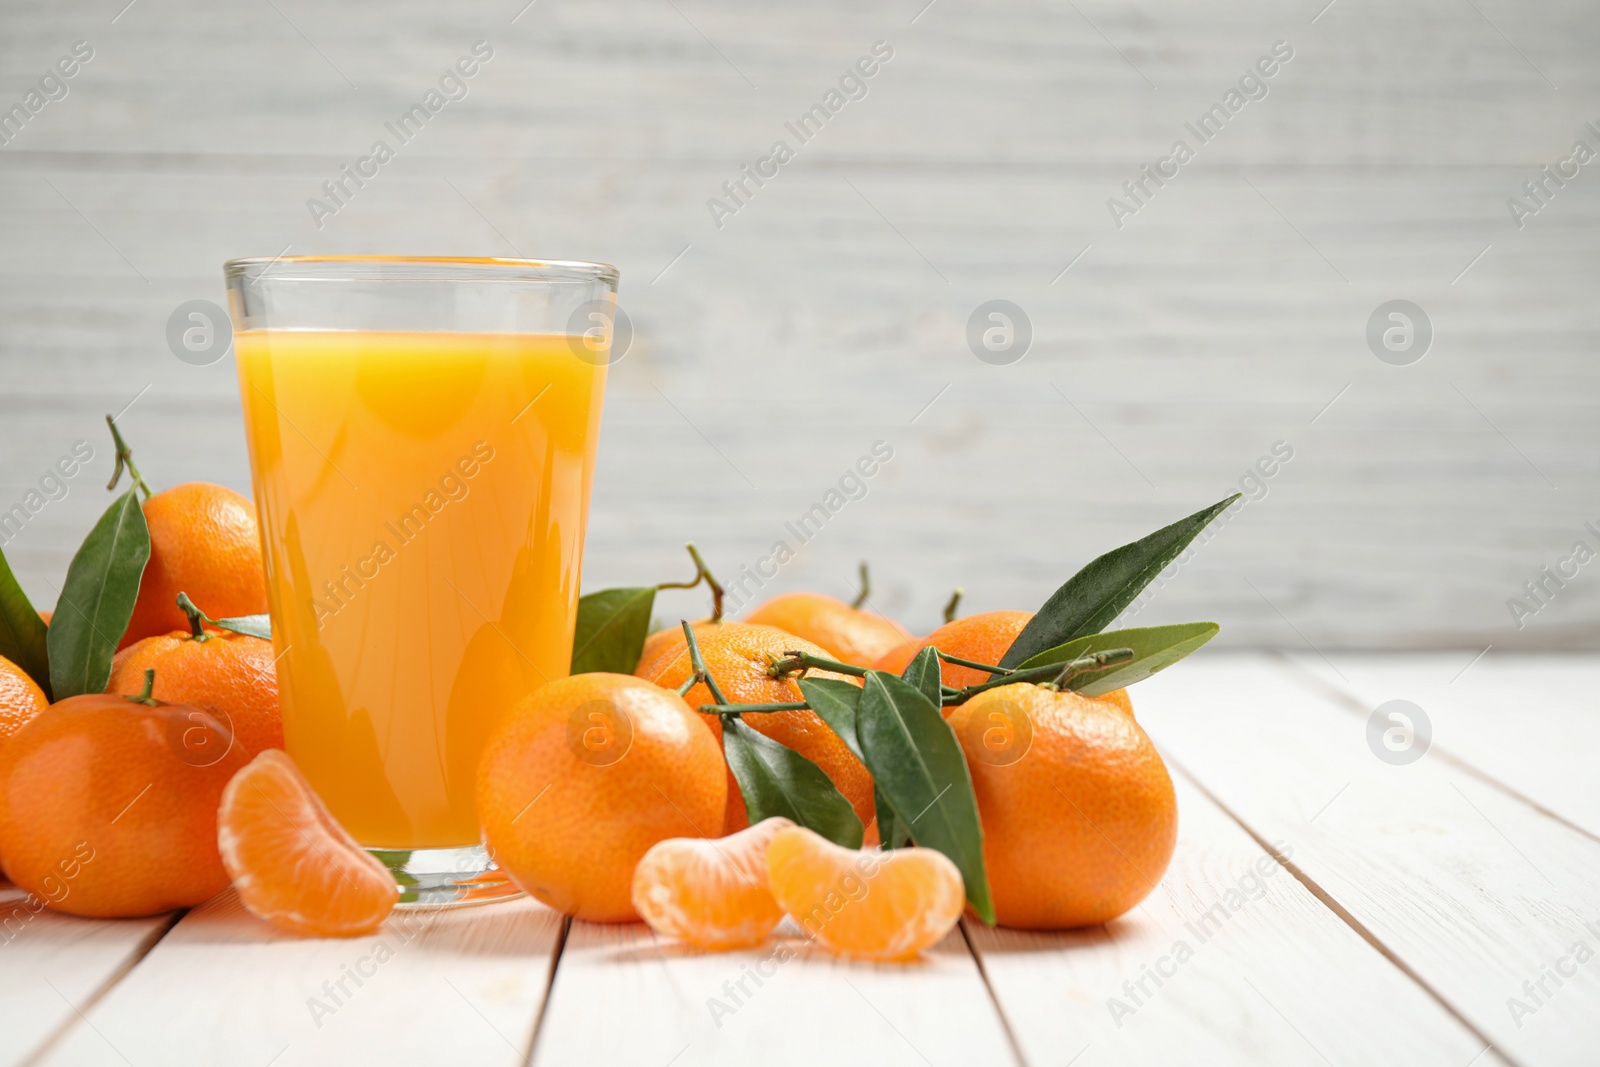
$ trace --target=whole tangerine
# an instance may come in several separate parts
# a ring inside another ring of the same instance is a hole
[[[186,615],[175,603],[178,592],[185,592],[217,619],[266,613],[268,609],[264,566],[255,505],[248,499],[225,486],[191,481],[152,495],[142,504],[150,538],[150,555],[144,571],[132,616],[118,647],[123,649],[142,639],[187,627]]]
[[[948,721],[966,753],[983,829],[985,858],[998,924],[1029,929],[1058,929],[1103,923],[1131,909],[1157,885],[1169,862],[1176,842],[1177,812],[1173,783],[1158,752],[1136,720],[1109,701],[1020,682],[989,690],[952,709]]]
[[[0,748],[30,721],[46,709],[49,703],[45,694],[38,684],[25,672],[10,660],[0,657]]]
[[[57,910],[90,917],[131,917],[151,915],[201,903],[230,884],[217,848],[217,810],[223,788],[247,758],[210,714],[191,706],[108,694],[86,694],[60,701],[24,726],[0,751],[0,854],[7,877]]]
[[[480,764],[476,799],[485,845],[500,868],[524,891],[565,914],[599,923],[637,920],[631,894],[635,865],[654,844],[672,837],[720,837],[726,799],[726,773],[719,745],[703,721],[676,693],[632,676],[588,672],[542,685],[506,714],[491,735]]]
[[[870,667],[887,652],[910,639],[910,633],[897,623],[883,616],[860,610],[834,597],[812,592],[792,592],[775,596],[757,607],[744,618],[747,623],[770,625],[807,640],[829,651],[834,659],[857,666]]]
[[[141,691],[147,668],[157,671],[153,697],[164,701],[190,705],[207,711],[222,723],[249,755],[284,745],[273,644],[258,637],[202,627],[196,623],[191,629],[145,638],[115,654],[106,692],[131,696]]]

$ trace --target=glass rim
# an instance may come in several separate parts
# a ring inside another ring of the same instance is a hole
[[[250,257],[228,260],[222,265],[226,280],[341,281],[527,281],[582,283],[603,282],[615,289],[620,277],[618,269],[610,264],[590,261],[441,256],[343,255],[311,255],[303,256]]]

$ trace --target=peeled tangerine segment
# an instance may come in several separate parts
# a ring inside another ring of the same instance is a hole
[[[767,849],[768,881],[776,901],[807,933],[842,955],[877,961],[906,961],[943,939],[963,914],[965,896],[962,878],[954,863],[939,851],[917,847],[887,851],[845,849],[804,828],[795,827],[776,833]]]
[[[678,838],[664,840],[651,847],[636,866],[632,884],[632,901],[641,918],[657,932],[706,949],[725,950],[760,944],[784,915],[768,888],[766,850],[774,835],[796,825],[786,818],[774,817],[720,839]]]
[[[399,893],[393,876],[378,859],[366,851],[335,821],[286,753],[268,748],[232,777],[223,792],[218,817],[219,852],[245,907],[257,917],[291,931],[309,936],[354,936],[374,931],[392,911]]]

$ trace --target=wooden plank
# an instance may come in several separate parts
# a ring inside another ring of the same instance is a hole
[[[304,939],[281,933],[250,917],[231,891],[192,911],[41,1060],[46,1064],[167,1063],[274,1065],[407,1062],[522,1064],[545,994],[562,918],[532,900],[430,913],[396,913],[376,935],[350,939]]]
[[[1431,744],[1440,754],[1455,757],[1594,836],[1600,837],[1600,777],[1594,773],[1593,756],[1600,748],[1600,659],[1583,655],[1498,655],[1491,651],[1475,660],[1472,651],[1451,653],[1364,656],[1293,654],[1290,660],[1345,695],[1347,709],[1363,717],[1391,699],[1409,700],[1422,709],[1432,724]]]
[[[1600,843],[1446,761],[1424,758],[1404,766],[1385,761],[1368,746],[1365,726],[1286,664],[1269,658],[1215,656],[1141,684],[1135,698],[1141,718],[1162,747],[1262,842],[1284,841],[1294,850],[1290,862],[1317,892],[1512,1061],[1530,1064],[1590,1062],[1600,1030]]]
[[[1015,1061],[1000,1020],[960,931],[955,931],[916,964],[879,965],[842,961],[809,947],[799,935],[779,937],[756,949],[724,953],[704,953],[662,940],[641,924],[611,926],[574,922],[565,946],[534,1055],[535,1065],[586,1063],[708,1065],[769,1063],[931,1065],[1007,1064]]]
[[[11,886],[0,892],[0,1064],[20,1064],[48,1038],[76,1021],[76,1007],[88,1003],[117,978],[153,944],[172,923],[169,917],[135,920],[93,920],[32,908],[24,892]]]
[[[1150,898],[1110,924],[1078,931],[1037,932],[970,926],[972,941],[998,1001],[1030,1064],[1096,1065],[1173,1063],[1302,1064],[1394,1062],[1461,1067],[1483,1050],[1483,1042],[1318,900],[1182,774],[1174,774],[1180,809],[1179,843],[1169,870]],[[1491,1054],[1475,1061],[1480,1065],[1501,1062]]]

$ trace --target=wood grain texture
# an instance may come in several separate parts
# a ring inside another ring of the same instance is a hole
[[[1181,818],[1178,849],[1161,883],[1143,904],[1109,924],[1079,931],[1047,933],[972,926],[973,943],[996,996],[1030,1064],[1094,1065],[1172,1063],[1300,1064],[1400,1062],[1460,1067],[1482,1051],[1485,1044],[1329,910],[1186,778],[1176,775]],[[1478,1064],[1503,1062],[1492,1054],[1477,1059]]]
[[[143,393],[124,418],[146,471],[163,485],[197,477],[247,486],[231,361],[195,368],[173,359],[163,336],[167,316],[184,299],[222,300],[218,264],[231,256],[293,252],[466,252],[598,258],[620,264],[637,339],[610,384],[586,575],[589,586],[658,580],[677,569],[680,542],[694,537],[727,574],[755,564],[876,439],[892,443],[895,459],[757,594],[801,586],[848,593],[859,557],[878,561],[876,606],[925,631],[955,583],[974,609],[1033,606],[1081,562],[1224,495],[1279,440],[1295,458],[1141,613],[1141,622],[1215,616],[1235,645],[1593,647],[1600,633],[1600,583],[1577,583],[1522,632],[1507,627],[1505,601],[1591,518],[1600,478],[1595,344],[1600,184],[1586,169],[1519,231],[1505,200],[1566,151],[1594,113],[1600,16],[1591,5],[1343,1],[1322,12],[1249,0],[992,4],[827,2],[755,8],[725,0],[358,5],[290,1],[237,9],[184,0],[102,0],[79,8],[26,0],[0,12],[0,101],[16,101],[75,39],[91,40],[96,58],[0,154],[0,509],[11,506],[77,437],[101,444],[99,418]],[[321,230],[305,204],[480,38],[495,58]],[[1295,48],[1294,60],[1120,230],[1105,205],[1279,39]],[[895,56],[740,212],[718,228],[705,205],[880,38]],[[86,475],[4,547],[41,603],[104,499]],[[1432,351],[1410,368],[1380,364],[1362,340],[1368,315],[1397,296],[1421,303],[1436,326]],[[1026,359],[1001,368],[974,359],[964,333],[976,304],[998,296],[1023,306],[1035,331]]]
[[[90,920],[28,906],[23,892],[9,885],[0,892],[0,1028],[0,1065],[21,1064],[55,1033],[76,1026],[79,1012],[116,979],[159,937],[171,921],[166,917],[137,920]]]
[[[574,921],[557,972],[533,1061],[538,1066],[582,1062],[699,1065],[770,1063],[861,1063],[911,1065],[1007,1064],[1015,1062],[1001,1024],[972,957],[958,930],[910,965],[878,965],[839,960],[810,946],[792,932],[753,950],[708,954],[659,939],[642,924],[607,926]]]
[[[1349,711],[1365,717],[1390,699],[1414,702],[1431,720],[1432,742],[1440,754],[1453,756],[1590,834],[1600,839],[1600,781],[1594,774],[1594,754],[1600,750],[1600,717],[1595,714],[1600,685],[1600,666],[1588,657],[1564,655],[1498,657],[1492,650],[1475,661],[1470,653],[1381,656],[1333,656],[1327,663],[1312,655],[1292,656],[1293,662],[1347,695]]]
[[[1368,748],[1365,724],[1278,660],[1214,657],[1187,665],[1182,676],[1163,674],[1140,687],[1138,714],[1159,744],[1262,842],[1284,841],[1294,850],[1290,861],[1324,897],[1513,1062],[1528,1064],[1585,1063],[1600,1032],[1600,843],[1475,776],[1428,756],[1408,765],[1390,765]]]
[[[527,899],[483,909],[395,914],[376,935],[347,939],[306,939],[283,934],[250,916],[230,891],[188,914],[124,980],[93,1008],[43,1062],[53,1065],[123,1063],[150,1065],[182,1063],[273,1065],[398,1062],[403,1061],[521,1065],[544,997],[561,923],[558,915]]]

